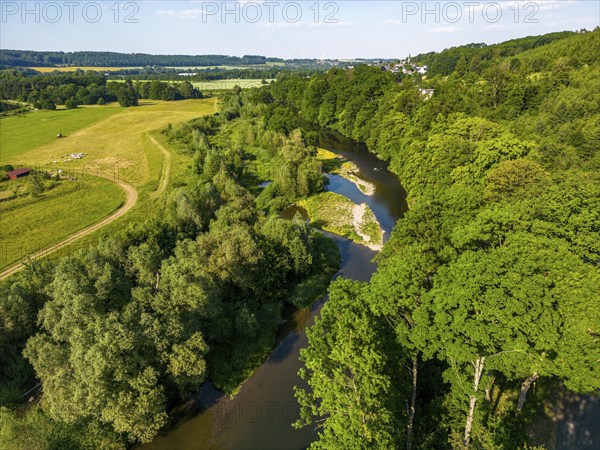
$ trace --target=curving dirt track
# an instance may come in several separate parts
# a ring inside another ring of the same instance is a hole
[[[121,180],[116,180],[110,176],[96,175],[114,182],[126,193],[126,199],[123,205],[116,211],[102,220],[83,229],[75,233],[61,241],[37,252],[29,256],[32,261],[48,255],[70,244],[79,239],[92,233],[123,216],[136,204],[138,197],[138,192],[133,186]],[[0,280],[2,280],[26,267],[22,262],[18,262],[0,272]]]
[[[171,164],[172,157],[170,152],[161,145],[153,136],[149,136],[150,141],[160,150],[164,157],[164,161],[157,190],[154,192],[153,196],[158,197],[162,195],[166,190],[170,176]]]

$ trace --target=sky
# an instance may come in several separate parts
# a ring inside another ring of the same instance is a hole
[[[85,1],[47,1],[29,2],[1,0],[0,48],[7,49],[67,51],[112,51],[124,53],[258,55],[286,58],[399,58],[475,42],[491,44],[515,38],[566,30],[593,29],[600,25],[600,0],[474,1],[295,1]]]

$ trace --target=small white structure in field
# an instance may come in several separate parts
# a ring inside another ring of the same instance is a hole
[[[419,88],[419,91],[422,96],[426,97],[426,99],[430,99],[433,95],[435,91],[434,89],[425,89]]]
[[[86,155],[83,153],[73,153],[70,155],[72,159],[81,159]]]

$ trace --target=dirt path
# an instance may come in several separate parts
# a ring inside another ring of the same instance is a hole
[[[62,241],[52,245],[29,256],[31,260],[42,258],[92,233],[116,220],[125,214],[136,204],[138,197],[137,190],[129,184],[121,180],[115,180],[112,176],[97,175],[116,183],[126,193],[126,199],[123,205],[116,211],[109,216],[75,233]],[[18,262],[0,272],[0,281],[19,271],[25,267],[24,263]]]
[[[151,142],[163,153],[164,157],[164,161],[161,172],[158,189],[153,193],[153,197],[160,197],[166,190],[170,176],[172,156],[170,152],[166,149],[152,136],[148,136]]]

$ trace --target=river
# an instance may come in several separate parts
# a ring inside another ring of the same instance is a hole
[[[299,359],[299,350],[307,345],[306,328],[312,324],[322,305],[322,300],[309,309],[295,311],[289,314],[288,320],[280,332],[280,338],[277,345],[268,358],[243,385],[239,393],[232,399],[226,397],[209,383],[205,383],[195,399],[181,415],[181,419],[162,433],[151,443],[140,447],[141,450],[259,449],[293,450],[307,448],[318,435],[314,428],[294,429],[291,424],[298,418],[299,409],[294,396],[293,386],[304,384],[297,374],[302,365]],[[351,182],[341,177],[332,175],[327,189],[346,196],[356,203],[368,203],[384,230],[384,240],[388,240],[394,225],[406,209],[405,193],[397,177],[387,170],[386,164],[371,154],[361,145],[343,141],[332,134],[320,132],[320,145],[354,162],[359,169],[361,177],[375,186],[375,193],[371,196],[365,195]],[[341,237],[327,233],[339,246],[341,257],[341,267],[336,275],[367,282],[376,269],[376,264],[372,262],[376,252]]]

